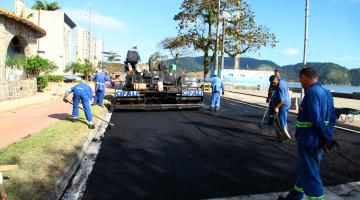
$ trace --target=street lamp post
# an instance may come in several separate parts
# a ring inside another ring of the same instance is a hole
[[[309,0],[306,0],[305,18],[305,27],[304,40],[304,44],[303,61],[303,68],[305,68],[307,63],[308,44],[308,29],[309,25],[308,27],[309,13]],[[302,88],[301,96],[301,100],[303,99],[304,93],[304,89]]]
[[[220,30],[219,28],[220,24],[220,18],[221,0],[218,0],[218,6],[217,19],[216,23],[217,27],[216,32],[216,45],[214,55],[215,53],[215,60],[214,75],[217,75],[218,73],[219,60],[218,58],[219,42],[220,32],[219,34]]]
[[[223,79],[223,71],[224,67],[225,53],[225,36],[226,24],[226,20],[224,14],[222,17],[222,29],[223,27],[222,34],[222,42],[221,57],[221,61],[220,74],[220,78]]]

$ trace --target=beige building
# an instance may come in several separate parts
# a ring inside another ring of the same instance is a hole
[[[72,47],[72,40],[73,42],[72,33],[72,29],[74,29],[76,25],[66,14],[63,10],[50,11],[40,10],[34,10],[26,7],[23,0],[15,0],[15,13],[20,16],[29,20],[46,30],[46,36],[42,38],[37,40],[37,52],[40,56],[48,59],[54,62],[59,68],[54,74],[64,74],[65,67],[72,61],[72,56],[75,51]]]
[[[90,60],[94,65],[95,66],[100,62],[102,61],[103,55],[102,57],[103,47],[103,40],[98,38],[93,37],[91,33],[87,30],[83,28],[77,26],[76,31],[76,54],[77,60],[83,61],[86,60]]]
[[[0,8],[0,101],[18,98],[25,96],[34,95],[37,87],[36,83],[36,79],[32,79],[24,80],[23,72],[15,70],[6,66],[5,63],[8,58],[12,58],[35,55],[37,51],[37,39],[45,36],[46,34],[45,30],[28,20],[2,8]]]

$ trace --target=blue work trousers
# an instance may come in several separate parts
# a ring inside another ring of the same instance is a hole
[[[74,117],[78,117],[79,115],[79,106],[80,100],[81,100],[85,114],[87,120],[90,122],[92,121],[92,115],[90,107],[90,103],[89,98],[85,90],[81,90],[77,89],[73,91],[73,109],[72,116]]]
[[[324,200],[324,191],[322,182],[320,174],[320,165],[323,155],[323,149],[320,147],[316,148],[304,147],[298,147],[298,157],[296,173],[296,182],[294,187],[292,191],[288,194],[287,199],[297,200],[301,200],[305,193],[306,199],[315,200]]]
[[[221,93],[219,92],[214,92],[213,94],[212,92],[211,103],[211,107],[214,108],[219,108],[220,106]]]
[[[94,98],[94,102],[95,106],[97,103],[98,105],[102,106],[104,97],[105,95],[105,90],[96,90],[96,94]]]

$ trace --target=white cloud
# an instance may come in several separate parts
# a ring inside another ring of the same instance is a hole
[[[101,13],[97,12],[92,12],[91,17],[91,26],[108,29],[116,30],[120,31],[129,30],[129,27],[123,22],[113,17],[105,15]],[[73,8],[65,8],[65,11],[72,20],[77,24],[86,24],[86,26],[89,22],[89,12],[88,10]]]
[[[294,48],[287,48],[283,50],[282,53],[283,55],[290,56],[297,56],[301,53],[300,52],[298,49]]]

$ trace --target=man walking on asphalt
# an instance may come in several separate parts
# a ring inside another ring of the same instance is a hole
[[[275,131],[279,139],[279,141],[285,141],[291,139],[291,137],[288,131],[287,125],[287,121],[288,113],[290,108],[290,104],[291,104],[287,86],[286,86],[285,82],[276,76],[274,76],[272,80],[271,80],[275,88],[273,96],[273,102],[274,110],[276,117],[275,119],[276,123],[276,129]]]
[[[211,78],[207,78],[201,79],[206,82],[211,82],[212,92],[211,102],[211,106],[210,107],[211,111],[215,111],[218,112],[220,107],[220,103],[221,93],[221,91],[223,96],[224,94],[224,85],[222,80],[216,75],[215,75]]]
[[[305,95],[302,101],[298,115],[296,125],[296,137],[298,149],[298,156],[295,187],[290,191],[286,197],[280,196],[278,200],[301,200],[305,194],[307,199],[314,200],[324,200],[324,191],[322,181],[320,175],[320,165],[323,155],[323,150],[331,150],[337,146],[337,142],[333,140],[332,132],[336,121],[336,116],[334,108],[333,98],[328,90],[327,90],[318,82],[318,78],[315,70],[311,68],[305,68],[300,71],[299,77],[302,86],[305,90]]]
[[[84,83],[80,83],[72,87],[65,91],[64,97],[63,99],[65,103],[69,102],[67,98],[68,98],[69,93],[73,92],[73,110],[72,112],[73,122],[76,122],[79,115],[79,106],[80,100],[81,100],[85,115],[88,122],[88,127],[91,129],[95,129],[95,126],[92,121],[92,113],[90,107],[90,102],[92,98],[92,90],[90,86]]]
[[[104,68],[101,73],[100,71],[93,76],[92,79],[95,83],[95,88],[96,96],[95,94],[93,105],[96,105],[103,106],[103,101],[105,94],[106,82],[112,82],[113,80],[106,76],[107,72]]]
[[[279,78],[279,80],[285,82],[285,81],[281,76],[281,72],[279,70],[275,70],[274,73],[274,75],[270,76],[269,79],[270,84],[268,90],[268,96],[266,100],[266,103],[270,103],[269,107],[268,120],[268,124],[271,125],[274,123],[275,115],[274,106],[272,96],[275,90],[275,86],[273,85],[272,80],[273,80],[275,76]]]

